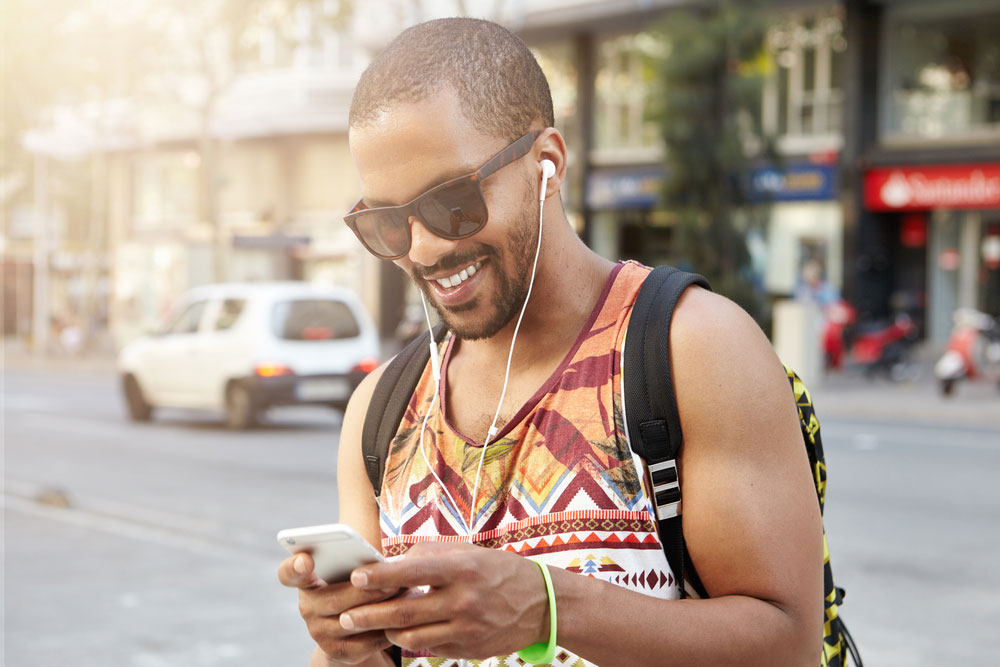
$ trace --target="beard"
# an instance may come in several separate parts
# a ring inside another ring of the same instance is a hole
[[[539,230],[533,223],[530,213],[526,211],[520,216],[503,248],[503,252],[494,246],[478,244],[460,254],[448,255],[431,267],[411,272],[411,277],[442,320],[459,338],[467,340],[478,340],[492,337],[505,327],[519,312],[527,296]],[[478,308],[482,297],[478,297],[456,307],[444,307],[435,300],[433,292],[422,276],[443,270],[460,269],[483,257],[487,258],[496,278],[496,288],[490,300],[491,308],[485,319],[480,321],[463,321],[461,313]],[[500,263],[502,253],[513,259],[514,267],[509,274]]]

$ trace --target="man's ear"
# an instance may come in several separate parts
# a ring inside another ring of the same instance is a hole
[[[561,134],[557,129],[551,127],[544,130],[537,140],[535,147],[537,152],[536,157],[538,161],[538,179],[544,178],[542,162],[547,160],[553,165],[553,173],[548,179],[546,191],[546,199],[559,192],[566,173],[567,161],[567,151],[565,142]]]

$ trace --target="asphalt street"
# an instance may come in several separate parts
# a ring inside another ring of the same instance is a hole
[[[335,521],[337,515],[335,475],[339,416],[330,410],[292,409],[275,412],[266,426],[244,434],[226,431],[214,415],[165,410],[153,424],[133,425],[125,420],[114,376],[107,372],[8,367],[3,376],[4,532],[4,664],[14,667],[78,666],[168,667],[305,665],[312,645],[298,614],[295,594],[277,584],[275,570],[284,553],[273,538],[280,528]],[[1000,488],[993,479],[1000,468],[1000,426],[987,421],[937,419],[910,399],[900,400],[923,419],[908,414],[852,417],[851,395],[864,392],[835,387],[814,393],[835,407],[823,425],[829,472],[826,524],[837,582],[847,589],[844,615],[869,665],[995,665],[990,638],[1000,611],[1000,574],[994,564],[1000,549]],[[993,397],[982,395],[983,409],[991,409]]]

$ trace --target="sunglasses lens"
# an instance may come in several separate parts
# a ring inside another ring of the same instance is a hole
[[[463,179],[448,184],[429,194],[416,204],[421,222],[437,235],[449,239],[457,239],[469,236],[480,230],[487,220],[487,208],[478,183],[470,179]]]
[[[392,210],[374,210],[372,211],[361,211],[354,219],[358,235],[375,255],[385,258],[393,258],[403,255],[409,250],[410,240],[408,219],[405,212]]]

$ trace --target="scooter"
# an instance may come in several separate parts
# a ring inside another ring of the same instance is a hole
[[[827,370],[836,370],[844,367],[846,361],[863,369],[866,377],[871,378],[881,372],[897,382],[913,377],[912,351],[916,341],[916,327],[911,317],[905,313],[900,313],[893,320],[856,324],[856,310],[842,300],[830,304],[825,311],[826,319],[823,334],[823,344]]]
[[[959,308],[953,315],[954,326],[945,352],[935,365],[934,371],[943,395],[948,396],[953,394],[957,382],[962,379],[974,380],[979,378],[996,379],[1000,389],[1000,322],[987,314],[970,308]]]

